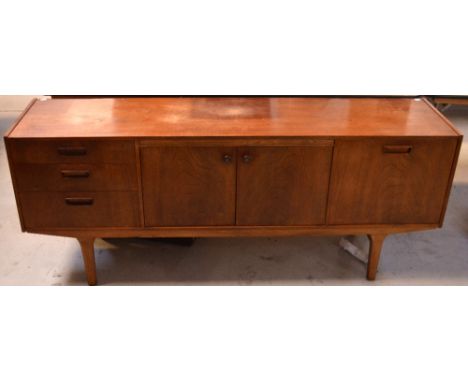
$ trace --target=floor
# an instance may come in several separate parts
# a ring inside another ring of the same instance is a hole
[[[464,143],[447,212],[445,223],[442,229],[427,232],[393,235],[386,240],[381,259],[377,281],[371,283],[365,280],[365,264],[350,255],[338,245],[340,237],[262,238],[222,239],[197,239],[191,247],[178,246],[165,242],[143,239],[124,239],[100,240],[96,241],[96,255],[99,285],[455,285],[468,284],[468,143]],[[0,285],[85,285],[85,276],[78,243],[73,239],[21,233],[3,141],[0,144]],[[29,96],[4,97],[0,98],[0,134],[4,134],[30,100]],[[464,134],[468,136],[468,107],[454,106],[443,112]],[[356,237],[354,242],[364,249],[368,245],[365,237]]]

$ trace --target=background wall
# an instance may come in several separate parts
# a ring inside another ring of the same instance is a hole
[[[34,97],[38,97],[40,96],[28,95],[18,95],[16,96],[0,96],[0,113],[17,112],[23,110]]]

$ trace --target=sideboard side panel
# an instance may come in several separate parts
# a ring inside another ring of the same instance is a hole
[[[15,198],[19,217],[21,229],[24,232],[26,228],[24,221],[23,210],[20,199],[18,193],[18,188],[16,178],[16,170],[15,165],[12,159],[12,151],[11,144],[12,140],[7,136],[5,135],[4,140],[8,161],[11,177]]]
[[[445,197],[444,204],[440,216],[439,223],[439,227],[442,227],[444,221],[447,208],[454,178],[457,165],[460,152],[463,139],[463,136],[459,136],[457,139],[457,143],[454,156],[448,183],[447,184]]]

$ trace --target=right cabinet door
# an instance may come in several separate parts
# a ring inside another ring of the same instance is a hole
[[[332,172],[328,213],[328,224],[404,224],[435,223],[439,222],[444,204],[456,147],[457,139],[438,139],[369,139],[336,141]]]
[[[333,141],[324,141],[311,146],[277,147],[251,147],[238,150],[237,199],[236,224],[246,226],[273,226],[314,225],[325,224],[326,207],[328,192],[330,168],[333,146]]]

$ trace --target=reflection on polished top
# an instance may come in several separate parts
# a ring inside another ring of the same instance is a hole
[[[67,137],[288,137],[409,136],[457,136],[456,130],[424,99],[398,98],[297,98],[277,97],[209,98],[167,97],[160,98],[57,99],[35,102],[11,134],[12,138],[42,137],[46,138]]]

